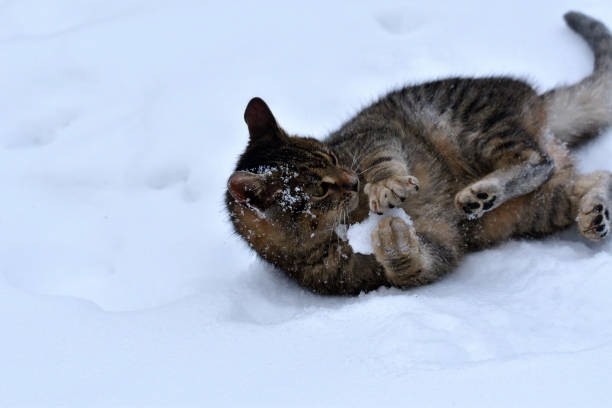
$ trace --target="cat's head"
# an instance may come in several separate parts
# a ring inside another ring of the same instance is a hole
[[[357,174],[343,166],[334,151],[315,139],[288,135],[278,124],[272,113],[263,100],[254,97],[247,105],[244,116],[250,135],[248,146],[240,158],[235,171],[228,180],[226,202],[233,223],[237,231],[260,253],[267,248],[306,244],[322,239],[328,239],[339,223],[346,222],[349,213],[357,207],[359,199],[359,180]]]

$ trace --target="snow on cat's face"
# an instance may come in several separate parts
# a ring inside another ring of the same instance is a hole
[[[269,164],[259,164],[254,168],[234,171],[228,182],[228,204],[234,223],[248,224],[251,219],[254,225],[250,227],[249,237],[257,233],[257,229],[265,231],[268,238],[275,237],[282,242],[299,242],[329,236],[338,224],[346,222],[350,212],[357,207],[359,200],[359,180],[355,173],[340,166],[334,153],[315,140],[305,139],[289,138],[274,155],[271,151],[274,147],[267,149]],[[254,215],[259,220],[255,222],[247,213]],[[261,228],[262,223],[269,223],[269,228]]]
[[[263,101],[254,99],[249,105],[244,115],[251,135],[249,143],[228,183],[227,206],[236,231],[245,238],[248,243],[259,252],[285,252],[292,247],[298,249],[331,237],[339,224],[347,222],[350,212],[357,208],[359,201],[359,179],[355,172],[342,166],[333,151],[315,139],[289,136],[279,127]]]

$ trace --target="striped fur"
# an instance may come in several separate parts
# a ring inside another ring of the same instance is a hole
[[[612,119],[612,36],[603,24],[580,13],[568,13],[565,17],[570,27],[585,39],[595,54],[594,72],[579,83],[539,95],[528,83],[511,78],[452,78],[406,87],[390,93],[364,110],[322,141],[288,135],[277,123],[268,106],[259,98],[252,99],[244,113],[251,139],[229,181],[226,202],[235,229],[257,253],[314,292],[332,294],[355,294],[382,286],[413,287],[433,282],[454,268],[466,252],[481,249],[515,236],[541,237],[576,223],[585,239],[600,240],[609,236],[612,192],[612,176],[606,172],[577,175],[568,147],[576,146],[605,129]],[[342,236],[342,226],[360,221],[371,211],[382,212],[389,207],[401,207],[413,218],[412,226],[397,218],[384,218],[372,235],[375,252],[372,256],[355,253]]]

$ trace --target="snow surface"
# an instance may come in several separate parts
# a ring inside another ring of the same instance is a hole
[[[232,232],[223,207],[224,186],[248,138],[242,112],[250,97],[261,96],[269,103],[282,125],[292,132],[323,136],[368,103],[397,85],[452,75],[516,74],[533,80],[542,89],[581,78],[591,70],[592,58],[585,44],[565,27],[561,15],[577,7],[612,24],[612,4],[609,0],[492,2],[483,0],[415,2],[392,1],[352,2],[204,2],[196,0],[10,0],[0,2],[0,273],[0,406],[104,406],[487,406],[609,406],[612,381],[612,243],[586,244],[573,229],[540,242],[515,241],[468,257],[455,273],[435,285],[406,292],[384,289],[354,298],[312,296],[256,258]],[[612,131],[578,154],[582,170],[611,169]]]

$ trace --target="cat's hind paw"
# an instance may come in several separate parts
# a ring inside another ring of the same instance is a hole
[[[367,183],[364,187],[364,192],[368,197],[370,210],[381,215],[386,209],[400,206],[403,201],[411,194],[419,190],[419,182],[417,178],[413,176],[393,176],[377,182],[371,183]]]
[[[584,198],[576,220],[580,233],[586,238],[593,241],[599,241],[605,238],[609,235],[610,227],[610,209],[605,205],[603,200],[592,199],[588,196]]]
[[[469,219],[477,219],[483,216],[487,212],[497,207],[501,204],[500,200],[501,190],[497,184],[489,181],[481,180],[462,190],[455,196],[455,205],[460,211],[466,214]]]

